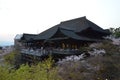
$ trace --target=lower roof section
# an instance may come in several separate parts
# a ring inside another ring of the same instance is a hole
[[[74,32],[74,31],[61,28],[57,27],[58,28],[54,27],[56,28],[52,27],[54,28],[49,29],[49,31],[46,31],[41,34],[35,35],[25,34],[24,33],[23,38],[26,42],[29,41],[27,42],[32,41],[44,41],[44,42],[58,40],[62,40],[71,39],[83,41],[100,41],[97,39],[93,39],[83,36],[81,36]],[[56,34],[59,29],[60,34],[61,32],[63,36],[64,35],[66,37],[57,37],[53,38],[54,34],[55,36]],[[53,32],[50,32],[51,31]]]

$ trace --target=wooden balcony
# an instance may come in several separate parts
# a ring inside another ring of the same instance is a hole
[[[74,54],[72,55],[77,54],[81,54],[80,50],[76,49],[35,49],[37,50],[29,49],[22,49],[21,52],[23,54],[33,55],[36,56],[40,56],[52,54],[65,55],[71,55]]]

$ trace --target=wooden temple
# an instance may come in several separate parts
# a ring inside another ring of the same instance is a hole
[[[21,53],[24,58],[27,59],[31,60],[31,56],[37,56],[35,57],[39,60],[43,59],[40,57],[44,57],[49,55],[49,54],[54,56],[61,57],[69,55],[77,55],[81,54],[81,50],[80,50],[82,46],[86,46],[90,44],[91,43],[95,42],[99,42],[105,39],[102,37],[104,37],[110,34],[109,32],[103,29],[94,23],[89,20],[85,17],[82,17],[78,18],[62,22],[60,24],[56,25],[45,31],[39,34],[24,34],[18,39],[15,38],[15,46],[18,42],[22,46],[20,50],[21,50]],[[17,46],[19,46],[18,44]]]

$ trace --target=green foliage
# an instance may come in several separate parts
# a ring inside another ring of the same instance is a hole
[[[9,80],[7,78],[10,76],[8,75],[9,73],[8,69],[7,69],[4,67],[0,66],[0,80]]]
[[[117,38],[119,38],[120,36],[120,27],[118,28],[110,28],[109,30],[112,34],[114,36]]]
[[[0,76],[0,80],[60,80],[60,78],[57,73],[57,68],[53,67],[55,68],[52,67],[53,63],[53,62],[52,58],[50,58],[46,60],[35,65],[28,66],[30,65],[26,64],[21,65],[19,69],[15,69],[5,68],[5,66],[3,67],[0,66],[0,72],[1,70]]]
[[[46,60],[35,65],[28,66],[30,65],[26,64],[21,65],[19,69],[10,69],[9,67],[3,66],[5,67],[0,66],[0,80],[91,80],[106,80],[104,79],[113,80],[119,80],[120,78],[119,76],[120,72],[120,68],[119,70],[120,64],[118,60],[119,60],[120,56],[118,56],[114,55],[114,56],[95,57],[88,58],[88,59],[84,61],[68,62],[67,62],[60,66],[53,67],[53,63],[54,63],[52,59],[50,58]]]
[[[8,54],[4,56],[5,62],[6,64],[12,66],[16,66],[21,64],[21,57],[19,51],[13,50],[15,51],[13,51]]]
[[[119,32],[115,32],[114,34],[116,38],[119,38],[120,36],[120,30]]]

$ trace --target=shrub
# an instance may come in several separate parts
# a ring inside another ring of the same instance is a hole
[[[96,57],[92,57],[85,59],[87,60],[77,61],[69,61],[65,62],[58,66],[59,70],[58,72],[59,74],[62,78],[62,80],[106,80],[104,79],[113,80],[119,80],[120,78],[119,76],[120,72],[120,68],[119,70],[120,64],[120,62],[118,61],[120,57],[120,56],[108,56],[100,57],[102,56],[98,56]]]
[[[60,80],[60,78],[57,73],[57,68],[53,67],[52,68],[53,62],[54,61],[50,58],[46,60],[35,65],[33,65],[29,66],[28,64],[24,64],[19,67],[18,69],[13,69],[15,68],[11,69],[9,67],[3,66],[5,67],[0,66],[0,71],[3,73],[0,73],[0,80]]]
[[[107,40],[106,41],[102,41],[104,42],[98,46],[100,47],[97,48],[102,49],[104,49],[106,51],[107,55],[114,55],[120,53],[119,47],[111,43],[113,42]]]
[[[21,56],[19,51],[13,50],[15,51],[13,51],[8,54],[4,56],[5,63],[8,65],[13,66],[17,66],[21,64]]]
[[[86,63],[79,61],[73,62],[75,61],[69,61],[65,62],[59,66],[58,65],[59,71],[58,72],[59,74],[62,78],[62,80],[90,80],[91,74],[89,77],[88,73],[89,75],[89,71],[86,67]],[[87,77],[86,78],[86,76],[87,76]]]
[[[9,75],[9,71],[6,67],[0,66],[0,80],[8,80]]]

